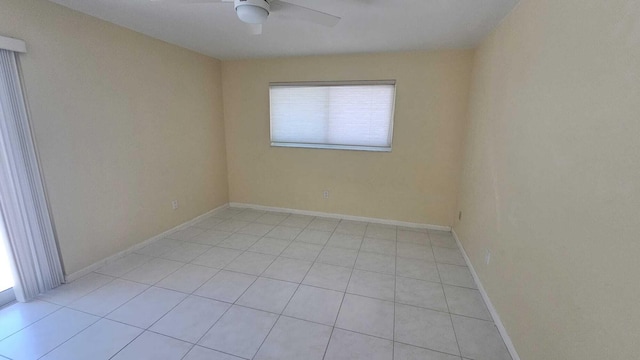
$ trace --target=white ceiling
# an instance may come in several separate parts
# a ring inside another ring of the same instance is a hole
[[[144,0],[50,0],[56,3],[131,29],[161,40],[221,59],[375,52],[475,47],[520,0],[287,0],[290,2],[342,17],[339,25],[329,28],[293,19],[270,16],[264,27],[263,34],[259,36],[248,35],[243,23],[236,17],[232,3],[196,4],[174,4]]]

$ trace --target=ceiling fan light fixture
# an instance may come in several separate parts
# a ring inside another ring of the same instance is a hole
[[[235,0],[235,8],[238,18],[242,21],[246,23],[253,24],[263,24],[267,19],[269,15],[270,5],[266,0]]]

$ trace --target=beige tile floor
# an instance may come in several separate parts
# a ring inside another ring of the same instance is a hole
[[[451,233],[244,209],[229,208],[109,264],[82,278],[53,290],[30,303],[13,305],[0,309],[0,359],[167,359],[204,360],[269,359],[476,360],[511,359]]]

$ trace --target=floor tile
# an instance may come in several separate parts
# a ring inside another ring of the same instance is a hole
[[[304,278],[311,266],[313,262],[282,257],[278,257],[262,275],[262,276],[274,279],[300,283]]]
[[[60,305],[66,305],[95,290],[114,280],[113,277],[95,273],[91,273],[72,282],[65,284],[51,290],[46,293],[39,295],[39,298]]]
[[[391,341],[339,329],[334,329],[328,347],[324,360],[393,360],[393,342]]]
[[[396,304],[395,325],[395,340],[404,343],[451,354],[459,355],[458,347],[452,325],[450,315],[445,313],[406,305]]]
[[[391,240],[368,238],[365,237],[361,247],[359,251],[395,256],[396,254],[396,242]]]
[[[339,219],[321,218],[315,218],[307,227],[307,229],[319,230],[333,232],[338,225],[340,221]]]
[[[218,247],[214,247],[195,259],[191,263],[193,264],[206,266],[214,268],[221,269],[225,266],[231,262],[238,256],[243,252],[239,250]]]
[[[244,360],[241,358],[237,357],[199,346],[194,346],[192,349],[183,360]]]
[[[250,224],[250,222],[239,220],[234,219],[230,219],[216,225],[214,229],[218,231],[231,232],[235,232],[246,226]]]
[[[310,229],[306,229],[300,233],[295,239],[295,241],[299,241],[309,243],[321,245],[325,245],[329,239],[332,233],[330,232]]]
[[[42,358],[44,360],[84,360],[89,359],[94,360],[109,359],[130,342],[136,338],[143,330],[127,325],[105,319],[101,319],[78,334]]]
[[[142,328],[147,328],[163,316],[184,299],[186,294],[170,290],[153,287],[151,287],[139,295],[109,314],[106,318]]]
[[[321,245],[311,244],[300,242],[292,242],[281,254],[281,256],[303,260],[314,261],[320,252],[323,248]]]
[[[409,226],[397,226],[397,229],[400,230],[410,231],[417,232],[428,233],[429,229],[423,227]]]
[[[273,255],[277,256],[281,254],[286,247],[292,242],[288,240],[266,238],[262,238],[253,245],[248,249],[248,251],[266,254]]]
[[[121,258],[109,263],[95,271],[95,272],[106,275],[115,277],[119,277],[139,266],[151,260],[153,257],[134,253],[132,253]]]
[[[276,256],[250,252],[245,252],[239,256],[232,262],[225,267],[226,270],[234,271],[248,274],[253,275],[259,275],[275,260]]]
[[[344,292],[346,289],[351,275],[352,269],[348,268],[325,264],[315,263],[308,272],[302,283],[308,285]]]
[[[397,257],[396,274],[399,276],[434,282],[440,282],[439,274],[438,273],[436,263],[415,259]]]
[[[117,308],[142,292],[149,287],[146,285],[121,279],[117,279],[68,305],[71,308],[99,316],[104,316]]]
[[[327,246],[359,250],[364,237],[357,235],[350,235],[346,234],[334,233],[330,238],[326,245]]]
[[[432,246],[436,262],[455,265],[466,266],[466,263],[463,256],[459,249],[444,248],[435,246]]]
[[[429,237],[433,246],[441,247],[446,248],[458,249],[457,243],[451,232],[435,231],[429,231]]]
[[[331,334],[331,327],[296,319],[289,318],[284,316],[279,319],[255,357],[256,360],[297,360],[301,359],[310,360],[320,360],[324,357],[325,350]]]
[[[215,211],[212,215],[212,217],[220,218],[225,219],[230,219],[244,210],[244,209],[228,207],[227,208]]]
[[[156,283],[177,270],[185,264],[183,263],[175,261],[156,258],[132,270],[121,277],[123,279],[151,285]]]
[[[190,226],[174,232],[166,236],[166,238],[171,239],[183,241],[185,241],[189,240],[198,235],[202,234],[205,230],[201,228],[192,226]]]
[[[482,297],[481,293],[477,290],[445,285],[444,289],[448,305],[451,313],[454,314],[477,318],[491,321],[492,319]]]
[[[191,261],[212,248],[212,246],[200,244],[196,243],[184,242],[177,248],[171,250],[158,257],[165,259],[182,262],[186,263]]]
[[[289,214],[285,213],[277,213],[269,212],[265,214],[256,219],[255,222],[263,224],[272,225],[277,225],[279,224],[289,216]]]
[[[460,357],[446,354],[439,352],[433,351],[426,349],[404,344],[395,342],[394,347],[394,360],[461,360]]]
[[[209,217],[204,219],[203,219],[192,225],[194,227],[200,228],[202,229],[209,230],[213,229],[216,225],[224,221],[224,220],[219,218],[213,217]]]
[[[0,340],[1,340],[41,319],[59,309],[60,309],[60,306],[37,300],[26,303],[16,303],[1,309],[0,312],[0,335]]]
[[[246,291],[238,300],[237,304],[256,309],[277,313],[281,313],[298,286],[299,285],[293,283],[265,278],[258,278]]]
[[[463,357],[474,359],[511,360],[511,358],[501,337],[496,327],[492,322],[468,318],[456,315],[452,315],[452,319],[457,337]]]
[[[425,246],[430,245],[429,238],[428,234],[424,232],[419,232],[407,230],[397,230],[397,241],[399,242],[412,243],[421,245]]]
[[[246,221],[252,222],[254,221],[266,213],[265,211],[252,209],[247,209],[234,216],[233,219],[241,220]]]
[[[395,274],[395,264],[396,258],[393,256],[384,255],[380,254],[364,252],[361,251],[358,255],[355,266],[358,269],[371,271],[389,274]]]
[[[181,241],[164,238],[163,239],[159,239],[141,248],[134,251],[134,253],[153,257],[157,257],[180,246]]]
[[[331,326],[335,323],[342,300],[344,294],[341,292],[323,289],[302,285],[297,290],[289,303],[283,313],[285,315],[300,319],[307,320]]]
[[[280,239],[287,240],[293,240],[302,232],[301,228],[282,226],[284,225],[278,225],[273,228],[265,237]]]
[[[213,230],[209,230],[189,240],[189,242],[202,244],[207,245],[214,246],[218,244],[233,234],[228,232]]]
[[[191,293],[215,275],[220,270],[204,266],[189,264],[187,264],[176,271],[158,282],[155,286],[186,293]]]
[[[453,265],[447,264],[439,264],[438,262],[437,267],[443,284],[465,287],[469,288],[476,289],[477,287],[474,280],[472,275],[468,267],[464,266]]]
[[[236,301],[257,278],[254,276],[233,272],[221,271],[213,277],[193,293],[196,295],[202,296],[213,299],[232,303]]]
[[[391,275],[372,272],[359,270],[354,270],[351,276],[347,290],[348,293],[371,297],[390,301],[394,301],[395,293],[395,276]]]
[[[111,359],[115,360],[181,360],[193,345],[191,344],[162,335],[146,331],[128,345]]]
[[[238,233],[247,234],[261,237],[265,235],[273,229],[274,227],[273,225],[269,225],[257,223],[252,223],[239,230]]]
[[[70,309],[63,308],[38,321],[18,332],[8,337],[0,342],[0,354],[14,360],[18,360],[37,359],[61,344],[100,319],[94,316]]]
[[[431,282],[401,277],[396,277],[396,302],[404,304],[427,308],[440,311],[448,312],[447,304],[442,286],[440,283]]]
[[[156,332],[175,338],[192,343],[196,343],[227,310],[232,305],[222,302],[191,295],[169,312],[151,327],[150,330]]]
[[[317,257],[316,261],[322,263],[346,267],[353,267],[357,258],[358,252],[357,250],[350,249],[338,248],[326,246]]]
[[[0,310],[0,355],[13,358],[76,359],[185,359],[189,360],[288,359],[324,359],[345,359],[508,360],[509,355],[451,233],[312,217],[247,210],[227,212],[230,218],[211,217],[171,239],[162,239],[104,266],[96,272],[40,296],[43,301],[16,305]],[[85,324],[76,318],[88,317]],[[65,323],[59,335],[58,325]],[[88,314],[107,317],[99,319]],[[59,312],[67,313],[63,320]],[[49,302],[67,306],[62,308]]]
[[[434,256],[430,246],[426,246],[413,243],[401,242],[397,242],[397,256],[407,258],[417,259],[425,261],[435,262]]]
[[[300,215],[292,214],[280,223],[280,225],[292,227],[303,228],[304,228],[315,218],[312,216]]]
[[[335,233],[343,234],[352,235],[363,237],[366,231],[367,223],[354,221],[342,220],[335,229]]]
[[[251,359],[256,353],[278,318],[278,315],[238,306],[233,306],[227,312],[205,335],[199,342],[199,345],[248,359]]]
[[[258,241],[261,238],[257,236],[236,233],[232,235],[218,244],[217,246],[225,248],[229,248],[239,250],[246,250]]]
[[[392,340],[394,331],[394,303],[355,295],[346,294],[343,301],[335,327]]]
[[[365,234],[365,237],[372,238],[391,240],[396,241],[396,226],[386,225],[372,224],[368,224]]]

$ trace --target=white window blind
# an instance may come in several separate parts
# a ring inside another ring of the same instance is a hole
[[[395,80],[383,81],[276,83],[270,83],[271,142],[273,146],[340,149],[379,151],[391,151],[393,130],[393,120],[395,96]]]

